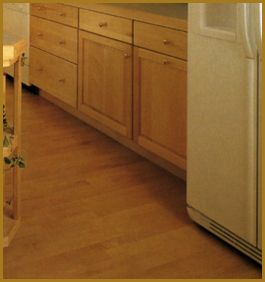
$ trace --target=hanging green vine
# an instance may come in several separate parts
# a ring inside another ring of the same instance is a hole
[[[3,148],[8,148],[9,146],[11,147],[11,151],[13,151],[12,144],[13,139],[14,141],[14,129],[11,127],[9,125],[6,118],[5,105],[3,105]],[[8,169],[4,169],[4,171],[10,170],[16,166],[17,166],[20,168],[25,168],[25,161],[23,157],[22,158],[23,150],[18,156],[16,153],[16,155],[9,158],[8,157],[4,157],[4,161],[9,167]]]

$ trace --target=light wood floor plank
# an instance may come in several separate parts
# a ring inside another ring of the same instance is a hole
[[[95,278],[136,279],[145,278],[158,279],[201,278],[261,278],[262,274],[260,265],[191,221],[186,210],[186,187],[185,182],[128,149],[47,101],[43,98],[32,94],[24,89],[22,103],[22,146],[27,167],[22,172],[22,212],[21,225],[9,247],[4,248],[3,271],[4,279],[90,279]],[[7,80],[7,103],[12,104],[12,83]],[[11,188],[11,176],[6,174],[6,190]],[[7,117],[12,120],[10,112]]]

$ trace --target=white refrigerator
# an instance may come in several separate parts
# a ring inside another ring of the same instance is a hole
[[[189,7],[188,36],[188,69],[187,164],[187,207],[189,215],[193,220],[257,261],[262,264],[262,207],[261,203],[262,187],[261,167],[262,165],[261,138],[262,62],[262,3],[190,3]]]

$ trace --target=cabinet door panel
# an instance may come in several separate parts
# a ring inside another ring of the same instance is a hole
[[[79,69],[79,109],[86,114],[103,124],[130,138],[132,135],[132,47],[130,45],[106,38],[85,32],[80,31],[80,46]]]
[[[135,68],[134,81],[134,140],[140,145],[184,169],[186,169],[186,117],[187,99],[186,95],[187,91],[187,63],[177,59],[141,49],[135,47],[135,60],[134,64]]]

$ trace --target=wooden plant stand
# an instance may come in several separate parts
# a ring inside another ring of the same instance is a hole
[[[8,157],[13,153],[18,155],[19,153],[21,141],[21,99],[22,89],[21,85],[22,75],[21,58],[22,54],[26,52],[27,40],[11,34],[7,32],[3,31],[3,68],[8,67],[14,64],[14,98],[13,109],[14,135],[15,139],[12,143],[13,152],[10,148],[3,148],[3,157]],[[13,205],[5,207],[3,211],[3,247],[7,247],[10,243],[19,227],[20,223],[21,213],[21,175],[20,170],[16,165],[13,169]],[[5,88],[5,75],[3,75],[3,83]],[[5,89],[4,90],[4,104],[5,102]],[[4,190],[4,184],[3,187]]]

